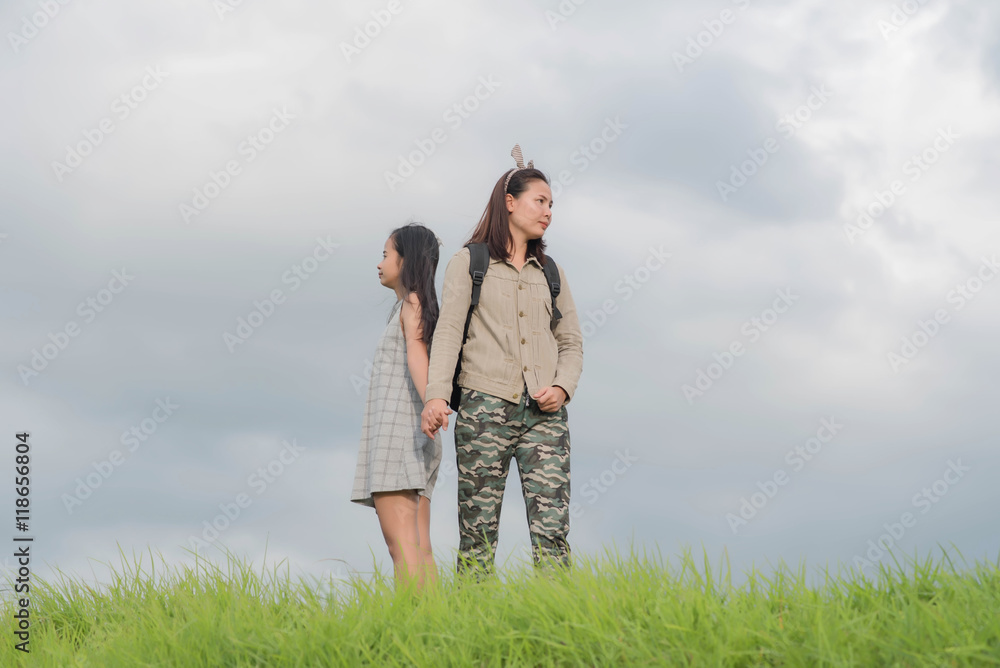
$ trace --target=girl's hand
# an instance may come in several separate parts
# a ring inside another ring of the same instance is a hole
[[[436,437],[438,429],[442,427],[447,431],[448,425],[448,416],[453,412],[444,399],[432,399],[426,403],[421,415],[421,429],[424,434],[431,438]]]

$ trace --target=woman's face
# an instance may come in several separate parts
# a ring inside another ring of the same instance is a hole
[[[395,249],[391,236],[385,243],[383,251],[383,260],[377,265],[380,281],[382,285],[391,289],[395,289],[401,266],[402,259]]]
[[[516,198],[509,195],[506,196],[510,225],[514,228],[522,231],[527,239],[541,238],[551,221],[552,196],[550,186],[540,179],[534,179],[528,182],[528,188]]]

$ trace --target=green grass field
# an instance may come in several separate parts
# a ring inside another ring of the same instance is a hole
[[[733,586],[727,565],[716,566],[687,552],[666,562],[660,555],[608,553],[598,559],[575,555],[573,569],[540,575],[529,566],[483,582],[456,579],[444,565],[439,586],[419,594],[394,591],[390,577],[379,574],[338,583],[293,579],[279,570],[261,571],[231,555],[221,567],[201,558],[193,567],[169,567],[145,554],[122,559],[122,568],[113,569],[113,584],[96,589],[64,575],[56,582],[33,582],[30,656],[15,650],[9,589],[3,604],[6,629],[0,655],[0,665],[75,666],[601,666],[624,665],[711,666],[1000,666],[1000,565],[989,563],[955,565],[948,555],[884,567],[874,580],[843,568],[842,574],[819,573],[818,584],[809,587],[805,568],[791,569],[781,564],[768,576],[751,571],[742,586]]]

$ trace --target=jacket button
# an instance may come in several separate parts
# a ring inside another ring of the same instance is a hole
[[[521,344],[525,344],[526,343],[526,339],[525,338],[521,338]]]
[[[528,366],[524,366],[523,369],[524,371],[528,371]]]
[[[519,395],[519,393],[515,393],[512,398],[515,399],[517,399]]]
[[[519,314],[520,317],[523,317],[524,316],[524,312],[522,311],[520,311]]]
[[[519,284],[518,287],[519,291],[521,289],[523,289],[523,284]]]

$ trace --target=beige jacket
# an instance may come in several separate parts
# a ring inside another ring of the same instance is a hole
[[[556,302],[562,316],[553,330],[550,325],[552,307],[549,288],[542,268],[536,258],[531,255],[520,271],[507,261],[491,258],[482,284],[479,303],[472,314],[458,382],[462,386],[518,403],[525,384],[531,396],[543,387],[558,385],[566,391],[568,404],[575,391],[582,370],[583,340],[574,301],[563,269],[559,265],[560,289]],[[466,317],[471,302],[472,282],[469,274],[470,250],[465,246],[450,259],[445,272],[441,309],[432,340],[425,402],[437,398],[449,401]]]

